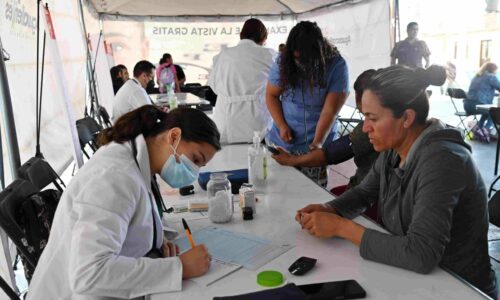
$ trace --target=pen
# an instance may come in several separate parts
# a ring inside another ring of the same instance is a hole
[[[189,240],[191,247],[193,248],[195,247],[195,243],[192,236],[191,231],[187,223],[183,217],[182,220],[183,226],[186,232],[186,235]]]

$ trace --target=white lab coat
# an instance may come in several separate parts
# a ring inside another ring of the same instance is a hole
[[[182,263],[178,257],[153,259],[144,257],[152,248],[153,238],[153,221],[156,225],[157,233],[156,248],[163,244],[162,226],[157,207],[153,202],[150,180],[151,176],[147,148],[144,138],[141,134],[136,139],[140,169],[134,161],[130,143],[119,144],[112,143],[101,148],[95,154],[74,177],[63,194],[57,209],[52,227],[48,244],[41,256],[29,288],[28,299],[96,299],[135,298],[150,294],[181,290],[182,282]]]
[[[123,84],[113,99],[112,106],[112,118],[113,124],[120,117],[125,114],[140,107],[145,105],[152,104],[152,101],[146,91],[135,78],[131,78]]]
[[[217,101],[213,111],[213,119],[221,134],[221,143],[227,143],[252,142],[253,132],[257,131],[264,133],[270,123],[270,116],[265,101],[265,90],[269,72],[276,54],[273,50],[259,45],[248,39],[239,40],[238,46],[225,49],[213,58],[213,67],[210,73],[208,84],[217,95]]]

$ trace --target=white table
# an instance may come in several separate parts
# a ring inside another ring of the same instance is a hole
[[[193,94],[189,93],[175,93],[176,98],[177,96],[178,105],[194,106],[204,104],[210,104],[210,102]],[[167,94],[149,94],[150,98],[152,99],[154,103],[162,104],[163,103],[168,103],[167,96]]]
[[[476,105],[476,109],[480,112],[488,113],[490,108],[495,107],[497,107],[497,105],[493,104],[479,104],[481,105]]]
[[[280,166],[271,161],[270,165],[272,181],[265,196],[260,195],[256,209],[257,213],[252,221],[243,221],[241,215],[235,212],[231,223],[217,225],[226,229],[253,234],[266,238],[291,244],[296,246],[255,272],[241,269],[208,287],[202,286],[188,280],[183,281],[182,292],[151,295],[151,299],[211,299],[215,296],[226,296],[261,290],[264,289],[256,283],[256,275],[263,270],[276,270],[281,272],[290,283],[303,284],[350,279],[356,279],[367,292],[367,299],[485,299],[482,295],[470,286],[437,267],[430,275],[422,275],[409,271],[363,259],[359,254],[359,248],[348,241],[337,238],[323,240],[310,235],[299,226],[294,220],[296,210],[310,203],[320,203],[333,199],[330,194],[293,168]],[[247,145],[234,145],[224,147],[202,171],[218,171],[245,168],[247,160]],[[300,277],[291,275],[287,269],[300,256],[309,256],[318,259],[316,267],[306,275]],[[209,219],[189,220],[190,228],[194,231],[211,224]],[[169,195],[164,198],[169,204],[183,202],[188,198],[177,195]],[[362,217],[357,217],[355,221],[369,228],[379,228],[374,223]],[[175,214],[166,216],[166,223],[183,233],[182,226],[179,222],[170,222],[169,218],[176,218]],[[206,193],[196,184],[196,193],[189,197],[206,197]],[[161,187],[163,193],[167,186]]]

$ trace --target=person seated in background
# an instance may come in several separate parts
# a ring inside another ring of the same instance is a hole
[[[41,256],[30,284],[27,299],[143,299],[146,295],[182,290],[182,280],[204,275],[208,270],[211,258],[204,244],[199,244],[181,254],[178,247],[164,238],[162,227],[163,201],[156,179],[156,174],[171,186],[177,188],[191,184],[197,179],[200,167],[205,166],[221,148],[219,140],[220,135],[213,121],[204,112],[189,108],[179,108],[167,113],[152,105],[147,105],[130,112],[118,119],[113,127],[104,130],[99,137],[102,146],[74,177],[63,194],[57,208],[52,226],[50,239]]]
[[[282,44],[279,44],[278,51],[280,54],[284,52],[285,52],[286,45],[284,43],[280,43]]]
[[[177,69],[173,63],[173,59],[169,53],[165,53],[159,61],[159,65],[156,71],[157,81],[159,88],[160,93],[167,93],[171,91],[178,93],[180,92],[180,84],[178,78]]]
[[[374,149],[368,138],[368,134],[362,131],[363,125],[363,120],[355,126],[351,133],[340,138],[334,141],[323,149],[315,149],[308,153],[303,155],[292,155],[288,153],[282,148],[278,148],[279,154],[271,156],[278,162],[283,165],[301,167],[308,167],[325,166],[333,164],[338,164],[354,157],[354,161],[357,168],[355,173],[350,179],[346,188],[349,189],[359,184],[367,174],[378,157],[378,153]],[[375,73],[375,70],[371,69],[365,71],[359,75],[354,84],[356,105],[359,110],[362,111],[361,98],[364,89],[371,75]]]
[[[330,202],[322,204],[311,204],[299,210],[295,219],[312,235],[323,238],[340,237],[348,240],[359,246],[360,255],[366,259],[426,274],[438,266],[451,270],[487,294],[496,298],[497,291],[495,274],[491,267],[488,251],[488,217],[486,187],[471,154],[471,147],[465,142],[459,130],[448,127],[437,119],[428,119],[429,103],[425,90],[430,85],[442,85],[447,77],[444,68],[433,65],[426,70],[420,68],[413,70],[403,66],[393,66],[375,71],[366,86],[362,98],[362,110],[365,116],[363,127],[379,156],[373,167],[361,183]],[[351,220],[372,205],[378,200],[380,217],[389,233],[366,228]]]
[[[346,62],[336,47],[329,43],[316,23],[303,20],[293,27],[287,39],[285,50],[273,65],[270,73],[266,91],[266,103],[273,120],[272,126],[266,138],[272,143],[283,148],[293,155],[300,155],[305,154],[313,150],[328,146],[336,138],[337,124],[336,118],[349,93],[349,83],[348,68]],[[325,166],[319,167],[299,167],[300,171],[320,185],[326,188],[327,180],[327,171]]]
[[[112,82],[114,92],[115,96],[116,94],[120,88],[129,78],[129,74],[127,69],[124,65],[120,64],[111,68],[110,71]]]
[[[484,140],[489,142],[490,136],[490,131],[493,125],[493,122],[490,116],[489,112],[479,112],[476,107],[476,105],[485,104],[492,104],[495,96],[495,91],[500,91],[500,82],[496,76],[496,73],[498,68],[496,64],[488,61],[487,63],[483,64],[478,72],[472,80],[467,95],[467,99],[463,100],[464,110],[469,114],[481,114],[481,117],[479,121],[473,129],[474,134],[484,138]]]
[[[232,143],[251,142],[255,130],[260,132],[263,137],[270,119],[264,100],[266,81],[276,52],[263,46],[267,38],[267,29],[260,20],[252,18],[245,22],[241,31],[238,45],[224,49],[213,58],[213,66],[209,75],[208,84],[217,96],[217,101],[213,110],[213,118],[221,133],[221,143]]]
[[[154,87],[154,72],[155,66],[149,61],[144,60],[139,62],[134,66],[133,75],[134,77],[124,83],[122,87],[118,91],[113,100],[113,107],[112,120],[115,121],[124,114],[144,105],[153,104],[152,99],[147,95],[146,89],[152,84]]]

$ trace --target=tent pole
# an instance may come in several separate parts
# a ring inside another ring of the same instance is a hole
[[[7,75],[3,47],[0,36],[0,117],[4,120],[5,134],[7,145],[7,150],[9,158],[9,163],[11,170],[11,176],[13,180],[18,179],[18,169],[20,166],[20,158],[16,130],[13,114],[11,98]],[[6,233],[0,228],[0,242],[2,245],[4,258],[7,265],[11,284],[14,291],[19,292],[16,285],[15,276],[13,271],[8,239]],[[0,159],[2,162],[2,190],[4,185],[3,166],[3,155],[0,155]],[[2,147],[1,139],[0,141],[0,147]]]
[[[78,7],[79,11],[81,28],[83,37],[84,44],[86,49],[87,73],[90,87],[91,109],[92,110],[95,101],[96,108],[96,112],[98,121],[102,126],[101,119],[99,107],[99,103],[97,93],[97,89],[95,79],[95,73],[92,67],[92,61],[87,36],[87,32],[84,17],[82,0],[78,0]]]
[[[2,42],[0,37],[0,113],[1,117],[4,121],[4,124],[6,136],[5,135],[6,140],[12,179],[14,180],[18,178],[17,170],[21,165],[16,131],[12,107],[11,97],[9,87],[5,63],[4,58]]]

